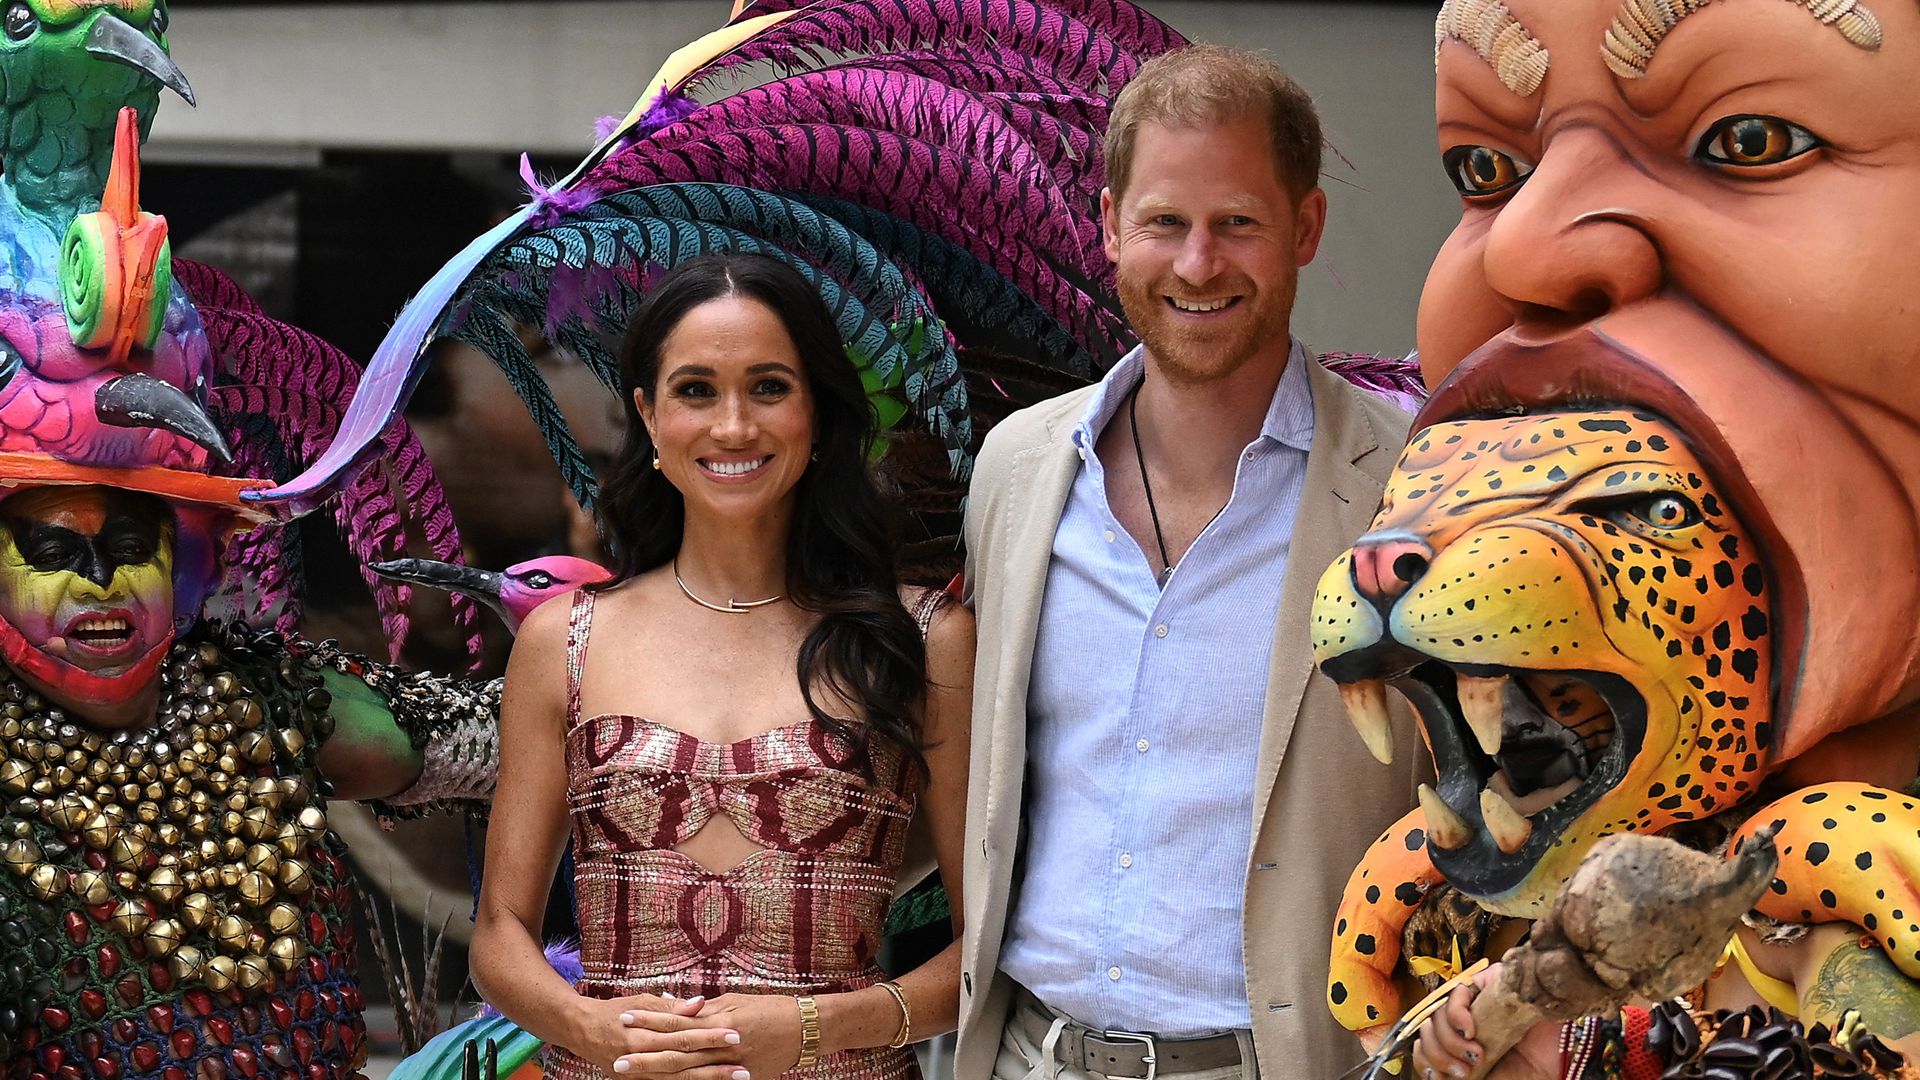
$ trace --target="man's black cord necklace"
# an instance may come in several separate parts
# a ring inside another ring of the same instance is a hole
[[[1145,495],[1163,568],[1158,578],[1158,583],[1163,590],[1170,579],[1175,568],[1168,554],[1144,456],[1144,452],[1137,422],[1137,402],[1139,391],[1138,385],[1128,401],[1130,431]]]

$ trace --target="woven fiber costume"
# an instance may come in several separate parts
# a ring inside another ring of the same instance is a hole
[[[164,220],[139,209],[138,148],[165,84],[191,100],[186,79],[166,54],[167,9],[162,1],[15,0],[0,6],[0,146],[0,602],[0,1072],[16,1080],[338,1079],[355,1073],[365,1053],[344,847],[326,825],[329,794],[421,802],[490,792],[496,688],[413,675],[333,649],[202,617],[209,598],[244,618],[296,620],[297,563],[271,503],[242,504],[241,491],[291,476],[329,437],[359,370],[324,343],[271,320],[217,271],[172,259]],[[460,549],[439,485],[405,425],[385,425],[334,507],[352,548],[366,560],[399,555],[410,523],[443,559]],[[370,577],[395,649],[405,631],[404,590]]]
[[[1426,1014],[1407,1003],[1534,930],[1482,990],[1473,1015],[1498,1076],[1908,1076],[1920,1034],[1920,803],[1911,792],[1920,757],[1920,393],[1914,237],[1920,234],[1920,109],[1906,90],[1920,74],[1920,10],[1907,3],[1448,0],[1438,24],[1439,124],[1445,164],[1465,203],[1462,221],[1435,263],[1421,308],[1420,353],[1433,390],[1370,531],[1322,578],[1314,614],[1317,654],[1378,757],[1394,755],[1384,713],[1390,685],[1418,707],[1439,779],[1353,873],[1334,931],[1328,1001],[1338,1017],[1396,1061]],[[1627,869],[1604,881],[1578,873],[1624,833],[1657,834],[1709,853],[1756,847],[1767,830],[1780,860],[1747,915],[1700,939],[1693,956],[1711,976],[1678,1007],[1631,1000],[1636,946],[1610,954],[1582,936],[1601,916],[1558,917],[1580,895],[1651,913],[1683,883]],[[1901,103],[1867,125],[1846,122],[1861,100]]]

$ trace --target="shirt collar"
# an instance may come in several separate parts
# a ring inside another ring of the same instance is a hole
[[[1261,439],[1304,451],[1310,451],[1314,432],[1314,409],[1306,365],[1314,361],[1299,338],[1292,338],[1288,363],[1278,383],[1261,428]],[[1099,434],[1125,404],[1128,397],[1144,376],[1144,346],[1135,346],[1103,378],[1096,393],[1088,403],[1073,432],[1074,445],[1085,452],[1093,447]]]

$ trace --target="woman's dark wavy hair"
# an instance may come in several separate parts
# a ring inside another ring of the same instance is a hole
[[[815,460],[798,480],[787,544],[787,595],[797,607],[820,616],[798,651],[796,671],[811,716],[865,752],[874,731],[902,745],[918,760],[927,679],[925,646],[918,628],[900,601],[894,514],[869,469],[869,454],[877,438],[875,413],[829,312],[817,291],[797,270],[769,256],[737,252],[702,256],[679,264],[659,279],[631,325],[621,351],[627,429],[624,442],[602,492],[600,513],[619,565],[609,587],[672,561],[682,544],[685,516],[684,496],[652,463],[656,449],[633,400],[636,389],[653,401],[660,376],[661,349],[671,333],[694,308],[716,299],[739,297],[756,301],[776,313],[796,347],[814,405]],[[830,715],[815,694],[823,685],[857,707],[865,721]]]

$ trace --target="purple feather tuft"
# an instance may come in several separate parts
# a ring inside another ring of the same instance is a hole
[[[535,229],[548,228],[562,220],[566,215],[584,208],[596,200],[598,196],[594,192],[544,185],[539,181],[528,155],[523,154],[520,163],[520,175],[526,185],[531,199],[529,207],[530,221]]]
[[[659,96],[636,123],[629,137],[635,139],[648,136],[691,115],[701,107],[701,103],[691,97],[663,85]]]
[[[571,985],[577,985],[584,977],[584,970],[579,955],[577,942],[562,940],[549,942],[543,950],[550,967]],[[484,1004],[475,1018],[483,1018],[502,1015],[490,1004]]]

